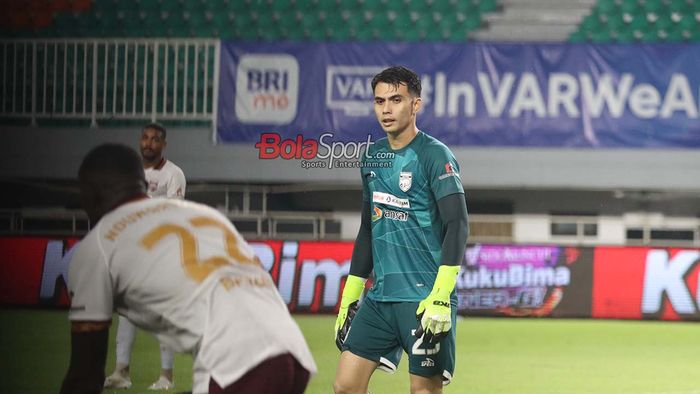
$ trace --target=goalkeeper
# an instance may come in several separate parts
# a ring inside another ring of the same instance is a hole
[[[403,67],[391,67],[376,75],[372,81],[375,115],[387,136],[371,144],[361,169],[363,188],[363,204],[360,229],[357,237],[334,331],[336,344],[342,350],[334,384],[335,393],[367,393],[370,378],[376,369],[395,371],[404,351],[408,356],[411,392],[441,393],[443,385],[450,383],[455,367],[455,326],[457,299],[454,290],[468,235],[467,209],[458,165],[451,151],[438,140],[419,130],[416,125],[416,116],[421,106],[421,87],[419,77],[412,71]],[[374,284],[358,309],[358,303],[368,277],[372,271]]]

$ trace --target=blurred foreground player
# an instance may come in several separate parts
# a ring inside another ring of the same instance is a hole
[[[163,152],[167,144],[167,131],[162,125],[155,123],[145,125],[142,131],[139,143],[147,184],[147,194],[151,197],[162,197],[183,199],[185,194],[186,180],[183,171],[175,164],[164,157]],[[104,387],[112,389],[127,389],[131,387],[132,383],[130,379],[130,361],[136,335],[136,326],[123,316],[119,316],[119,320],[116,339],[116,364],[114,372],[105,379]],[[161,371],[157,380],[149,386],[149,390],[170,390],[174,388],[173,370],[174,360],[174,351],[160,343]]]
[[[103,385],[109,328],[113,311],[125,316],[138,326],[156,334],[160,342],[179,352],[188,352],[194,355],[193,378],[193,393],[302,393],[316,367],[303,335],[291,317],[268,273],[260,266],[251,249],[227,218],[212,208],[199,204],[169,199],[146,197],[143,167],[137,153],[124,145],[106,144],[93,149],[84,159],[79,171],[79,176],[83,206],[95,226],[80,244],[70,264],[68,286],[71,299],[71,356],[69,368],[60,393],[100,393]]]
[[[395,371],[403,352],[408,353],[411,393],[441,393],[443,385],[450,383],[455,365],[455,340],[456,296],[453,292],[465,249],[468,233],[467,210],[457,162],[451,152],[443,143],[416,128],[416,117],[422,103],[420,80],[414,72],[404,67],[391,67],[376,75],[372,81],[375,115],[387,136],[371,145],[368,157],[361,168],[363,187],[363,205],[360,230],[355,243],[348,277],[342,295],[340,308],[334,329],[337,345],[342,350],[334,384],[335,393],[366,393],[370,378],[377,368]],[[363,303],[357,308],[367,278],[374,270],[374,283]],[[377,157],[390,158],[373,161]]]

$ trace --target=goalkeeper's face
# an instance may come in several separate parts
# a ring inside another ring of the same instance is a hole
[[[420,108],[422,103],[420,97],[414,97],[408,91],[406,84],[401,84],[395,85],[383,82],[379,82],[375,87],[374,94],[374,108],[377,119],[384,130],[389,134],[399,135],[404,131],[412,127],[415,128],[416,120],[416,115]]]

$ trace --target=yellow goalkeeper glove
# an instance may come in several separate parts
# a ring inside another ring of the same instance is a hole
[[[346,281],[341,300],[340,307],[334,328],[334,333],[336,345],[342,352],[344,343],[350,328],[351,323],[358,309],[358,301],[365,287],[366,279],[357,276],[349,275]]]
[[[416,314],[419,325],[415,333],[415,337],[423,337],[423,342],[436,343],[443,337],[447,335],[452,326],[451,315],[450,296],[455,287],[457,274],[458,274],[461,266],[440,265],[432,291],[424,300],[419,303]]]

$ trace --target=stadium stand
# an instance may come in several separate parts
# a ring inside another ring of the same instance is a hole
[[[33,0],[26,2],[6,2],[8,11],[0,20],[3,36],[28,38],[51,37],[156,37],[163,38],[184,37],[217,38],[245,41],[258,40],[366,41],[376,39],[418,41],[511,40],[619,42],[700,41],[700,3],[696,0],[503,0],[431,1],[403,0],[291,0],[215,0],[211,1],[115,0],[96,1],[86,0]]]
[[[133,128],[154,119],[170,127],[209,127],[214,117],[216,46],[219,39],[245,42],[266,41],[390,41],[465,42],[470,40],[606,42],[700,42],[700,0],[129,0],[0,0],[4,13],[0,14],[0,55],[3,79],[0,123],[7,125],[59,127],[72,124],[86,130],[91,126]],[[648,221],[646,216],[628,215],[628,211],[669,212],[677,216],[692,216],[692,225],[681,224],[686,234],[679,244],[699,244],[696,194],[670,191],[646,194],[628,190],[553,191],[540,184],[530,191],[470,190],[472,240],[488,242],[518,242],[521,229],[514,216],[522,212],[537,212],[551,228],[541,227],[550,237],[546,242],[595,242],[597,217],[587,213],[620,217],[634,229],[629,237],[612,242],[653,243],[651,228],[668,228],[664,221]],[[337,214],[338,207],[356,209],[356,186],[330,184],[323,190],[302,185],[223,185],[201,184],[189,189],[196,200],[224,209],[249,238],[341,239],[340,222],[357,217],[356,212]],[[14,179],[1,183],[17,193],[7,198],[0,211],[0,233],[82,233],[90,226],[78,208],[73,184],[57,193],[36,179],[19,186]],[[577,207],[547,212],[544,201],[560,206],[567,200]],[[616,163],[617,157],[610,153],[605,163]]]
[[[578,29],[569,36],[570,40],[576,42],[584,41],[603,42],[667,42],[700,41],[700,2],[695,0],[598,0],[597,4],[583,21]]]
[[[444,40],[459,41],[466,40],[469,33],[481,27],[484,14],[498,10],[497,0],[437,1],[399,0],[294,0],[247,0],[241,1],[223,0],[201,1],[115,0],[96,1],[84,0],[42,0],[23,3],[11,7],[10,17],[1,21],[5,35],[16,37],[207,37],[238,40],[371,40],[379,38],[393,40]]]

